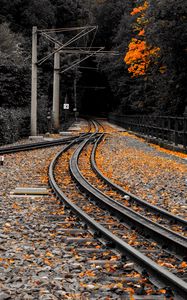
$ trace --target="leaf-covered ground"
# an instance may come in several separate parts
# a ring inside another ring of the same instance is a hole
[[[133,135],[124,132],[120,132],[117,134],[111,134],[106,136],[104,141],[100,144],[96,159],[98,166],[106,176],[110,178],[126,190],[155,205],[159,205],[164,208],[179,216],[186,217],[187,183],[187,155],[166,150],[154,145],[146,143],[144,140]]]
[[[81,257],[77,256],[76,248],[72,247],[72,251],[66,251],[66,244],[62,239],[62,227],[56,222],[51,221],[48,216],[55,215],[64,216],[64,210],[59,206],[59,202],[52,196],[42,198],[24,197],[13,197],[9,194],[16,186],[30,186],[47,185],[47,167],[53,156],[62,147],[56,147],[48,149],[44,149],[5,155],[4,166],[0,166],[0,294],[0,299],[24,300],[81,299],[80,294],[86,296],[82,299],[90,299],[89,293],[97,288],[95,284],[90,284],[92,275],[99,279],[100,269],[86,269],[85,260],[81,261]],[[155,204],[159,203],[173,212],[184,216],[187,191],[187,164],[185,158],[172,155],[155,148],[136,138],[125,133],[116,134],[111,132],[100,147],[100,156],[97,160],[100,167],[107,176],[115,179],[117,183],[134,193]],[[112,289],[107,285],[107,294]],[[71,219],[66,219],[69,224]]]
[[[118,294],[125,291],[128,299],[128,294],[135,291],[130,287],[136,285],[136,289],[140,287],[141,276],[133,270],[133,266],[124,263],[124,271],[122,275],[115,262],[119,256],[111,256],[111,252],[107,250],[100,253],[99,259],[108,261],[111,260],[111,264],[107,264],[101,266],[94,263],[90,264],[88,260],[95,260],[96,258],[92,253],[86,252],[80,255],[77,248],[77,244],[73,242],[67,245],[66,237],[71,236],[70,230],[76,230],[81,229],[82,233],[74,237],[91,237],[89,232],[84,233],[83,226],[77,220],[73,215],[68,215],[66,210],[61,206],[59,206],[59,201],[52,195],[42,197],[18,196],[12,196],[11,191],[16,187],[25,186],[29,187],[40,186],[47,186],[48,179],[47,174],[48,166],[52,158],[62,147],[56,147],[5,155],[5,161],[3,166],[0,166],[0,179],[2,183],[0,186],[0,300],[58,300],[67,299],[71,300],[108,299],[116,300],[119,299]],[[100,249],[97,241],[93,239],[93,242],[87,241],[85,247]],[[119,280],[111,282],[107,277],[108,272],[112,272],[112,276],[117,273]],[[107,295],[102,297],[98,296],[99,290],[102,295]],[[61,224],[64,219],[65,224]]]

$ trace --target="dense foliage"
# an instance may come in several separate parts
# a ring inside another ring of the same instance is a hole
[[[81,0],[60,0],[56,1],[50,0],[43,0],[39,1],[35,0],[1,0],[0,27],[0,112],[1,116],[0,137],[0,144],[7,142],[12,142],[24,134],[29,134],[29,118],[26,118],[28,123],[25,125],[25,108],[29,114],[30,109],[31,79],[31,46],[32,26],[37,26],[41,29],[45,28],[56,28],[72,26],[81,26],[88,23],[88,3],[83,7]],[[53,58],[42,65],[38,71],[38,127],[40,132],[46,132],[47,116],[48,112],[51,111],[52,103]],[[42,58],[52,50],[55,45],[40,36],[38,38],[38,59]],[[72,84],[75,76],[75,72],[69,72],[63,76],[62,85],[63,83],[63,98],[67,94],[72,97]],[[20,128],[24,126],[26,130],[21,132],[15,128]],[[12,133],[5,137],[6,133],[11,128]],[[16,118],[7,118],[8,113]],[[65,67],[68,65],[68,61],[63,61]],[[63,35],[57,38],[64,38]]]
[[[56,28],[76,26],[82,26],[88,24],[98,25],[98,31],[93,46],[105,46],[105,49],[117,51],[118,55],[108,55],[89,61],[90,66],[98,68],[94,76],[86,70],[79,72],[72,70],[64,74],[62,80],[62,98],[68,95],[69,100],[73,102],[73,82],[76,76],[78,80],[83,72],[81,85],[85,86],[87,78],[90,78],[89,85],[100,78],[101,84],[107,86],[107,98],[111,91],[110,109],[114,109],[127,114],[140,114],[145,113],[182,115],[187,104],[187,91],[186,87],[187,77],[187,2],[182,0],[99,0],[10,0],[1,0],[0,27],[0,102],[1,116],[7,109],[12,110],[16,109],[21,110],[30,109],[30,85],[31,63],[31,38],[32,26],[38,26],[38,28]],[[40,122],[39,126],[41,130],[45,130],[47,112],[51,110],[53,58],[41,66],[39,72],[39,87],[38,91]],[[40,58],[45,56],[55,46],[43,38],[39,37],[38,49]],[[62,58],[64,67],[68,66],[73,57]],[[84,44],[88,46],[93,37],[84,39]],[[84,94],[83,90],[78,90],[79,102]],[[102,107],[109,107],[106,98]],[[58,37],[65,41],[65,34]],[[23,122],[19,112],[19,121]],[[29,124],[25,127],[29,129]]]
[[[102,34],[110,37],[112,44],[110,49],[114,49],[120,51],[120,57],[107,59],[108,63],[102,69],[108,77],[109,82],[117,103],[121,102],[119,110],[125,113],[148,113],[161,114],[182,115],[187,104],[187,91],[186,87],[187,77],[187,3],[181,0],[174,1],[172,0],[151,0],[147,1],[143,0],[127,1],[119,1],[123,6],[121,10],[121,16],[115,22],[115,28],[112,28],[109,34],[108,30]],[[96,9],[103,13],[109,10],[115,13],[117,12],[116,1],[103,1]],[[103,30],[107,24],[111,19],[111,14],[100,19],[96,14],[95,16],[96,21]],[[122,56],[125,61],[125,66],[122,60]]]

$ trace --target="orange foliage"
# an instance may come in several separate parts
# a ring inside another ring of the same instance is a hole
[[[134,29],[137,33],[138,30],[138,37],[136,38],[132,38],[128,48],[128,51],[125,56],[124,60],[127,65],[129,65],[128,71],[133,74],[132,77],[136,77],[145,75],[148,68],[150,64],[156,56],[157,58],[160,48],[154,47],[149,46],[146,41],[145,38],[145,32],[143,27],[147,22],[144,15],[144,11],[148,8],[149,4],[146,0],[143,5],[135,8],[133,10],[130,15],[135,15],[141,12],[140,16],[136,20],[136,24],[134,25]]]
[[[184,260],[180,265],[181,268],[187,268],[187,264]]]
[[[126,55],[124,59],[124,60],[127,65],[130,65],[128,69],[129,73],[133,73],[133,76],[145,75],[148,67],[151,61],[154,56],[157,56],[158,52],[161,49],[154,47],[156,48],[150,48],[145,41],[134,38],[133,37],[129,45],[129,50]]]
[[[131,13],[131,15],[135,15],[141,12],[146,10],[147,9],[149,5],[147,1],[145,1],[143,5],[138,7],[135,7]]]
[[[145,32],[143,28],[138,34],[140,36],[144,36],[145,34]]]

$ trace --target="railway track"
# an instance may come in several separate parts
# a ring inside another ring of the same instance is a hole
[[[93,148],[92,147],[92,152],[90,156],[91,166],[91,167],[94,171],[98,177],[100,177],[103,182],[107,184],[108,187],[112,187],[112,191],[116,190],[119,202],[123,197],[123,199],[130,201],[127,204],[130,208],[132,203],[133,204],[133,208],[137,211],[141,211],[140,212],[144,210],[144,214],[146,214],[148,218],[152,219],[165,226],[168,227],[182,235],[186,236],[187,220],[176,215],[174,215],[166,210],[158,206],[153,205],[148,202],[143,200],[144,199],[139,198],[131,193],[126,191],[121,187],[110,180],[110,179],[103,175],[97,166],[96,159],[96,154],[99,143],[101,142],[105,135],[101,135],[98,139]],[[121,199],[120,194],[122,197]]]
[[[66,144],[70,142],[76,138],[80,137],[79,136],[75,136],[73,137],[66,138],[54,140],[55,141],[49,141],[33,143],[26,144],[20,145],[11,146],[0,148],[0,155],[5,154],[14,153],[22,151],[26,151],[39,149],[49,147],[58,146],[64,144]]]
[[[35,142],[31,143],[21,144],[2,147],[0,147],[0,155],[8,154],[13,153],[24,151],[26,151],[40,149],[44,148],[57,146],[69,143],[74,140],[78,138],[83,139],[93,130],[93,125],[92,123],[88,121],[87,124],[87,128],[88,126],[87,132],[83,133],[78,134],[80,135],[75,135],[71,137],[62,138],[58,139],[55,139],[52,141]]]
[[[117,186],[105,186],[110,184],[106,178],[102,178],[102,182],[99,181],[102,175],[93,173],[92,168],[98,172],[94,159],[96,147],[101,135],[99,132],[98,125],[95,124],[96,128],[96,132],[91,135],[78,146],[75,141],[63,148],[61,152],[57,154],[50,166],[49,173],[49,178],[50,184],[55,193],[64,204],[64,206],[70,208],[82,219],[85,224],[86,229],[88,224],[94,234],[94,238],[102,242],[106,247],[118,249],[120,254],[119,265],[124,261],[126,266],[133,265],[133,271],[140,279],[139,283],[132,285],[135,292],[141,286],[142,280],[144,281],[142,294],[154,294],[154,297],[162,297],[156,288],[155,290],[155,284],[159,289],[169,285],[175,293],[176,299],[186,299],[187,292],[186,275],[183,271],[182,264],[186,251],[186,241],[185,237],[169,229],[169,224],[179,222],[178,228],[185,226],[182,219],[175,221],[171,215],[163,214],[161,218],[166,220],[167,226],[162,226],[151,220],[156,208],[147,206],[145,210],[145,202],[141,198],[137,205],[144,204],[140,210],[144,211],[148,214],[144,216],[134,211],[129,207],[124,205],[105,194],[106,190],[115,197],[117,192],[122,197],[126,196],[125,202],[129,196],[128,202],[129,204],[132,196],[120,190],[119,191]],[[163,210],[157,209],[155,215],[159,218]],[[78,244],[84,241],[79,238],[71,239]],[[169,287],[164,290],[166,295],[172,293]],[[124,293],[128,291],[123,283],[121,287]],[[89,161],[91,152],[92,167]],[[91,149],[96,142],[94,150]],[[150,219],[146,218],[150,213]],[[168,244],[172,246],[168,250]],[[122,273],[126,272],[123,267]],[[75,182],[72,182],[72,176]],[[87,181],[91,180],[91,184]],[[102,192],[97,188],[101,188]],[[87,250],[91,253],[91,249]],[[132,202],[136,200],[132,199]]]
[[[8,153],[55,146],[65,144],[63,148],[54,158],[49,169],[49,182],[53,192],[63,205],[57,209],[52,196],[49,197],[49,203],[44,200],[40,200],[42,205],[46,207],[47,214],[41,209],[41,219],[43,215],[47,221],[52,223],[48,234],[55,239],[54,243],[61,241],[63,245],[63,252],[65,257],[72,254],[77,262],[74,270],[72,265],[64,276],[72,276],[78,278],[79,286],[79,293],[74,292],[71,299],[81,299],[82,295],[88,299],[137,299],[162,300],[166,298],[175,299],[186,299],[186,274],[181,266],[186,254],[185,237],[180,234],[186,225],[181,218],[175,219],[166,212],[162,216],[162,211],[144,203],[144,201],[122,190],[117,186],[113,184],[99,172],[95,159],[95,155],[98,144],[101,140],[106,127],[95,121],[89,127],[89,132],[69,139],[60,140],[53,142],[31,144],[12,147],[4,150]],[[54,257],[49,255],[44,263],[51,265]],[[159,226],[159,233],[156,233],[155,228],[158,221],[163,224]],[[75,269],[79,263],[85,265],[79,270]],[[172,225],[176,231],[170,230]],[[168,242],[171,246],[169,250],[167,246]],[[56,297],[63,297],[62,293]],[[24,209],[27,209],[23,201]]]
[[[104,176],[101,173],[97,167],[95,160],[95,154],[97,141],[91,154],[91,150],[92,146],[87,146],[84,152],[79,156],[80,152],[78,153],[80,164],[81,166],[81,156],[82,158],[82,168],[85,178],[93,184],[96,188],[99,183],[99,189],[103,191],[105,195],[114,200],[118,200],[113,203],[119,204],[119,208],[126,208],[128,214],[135,213],[137,217],[142,217],[144,218],[139,220],[142,222],[147,220],[146,219],[150,220],[148,227],[149,228],[145,228],[147,233],[155,223],[161,230],[166,232],[166,236],[170,235],[171,241],[167,240],[170,242],[170,248],[172,245],[172,240],[178,240],[179,244],[181,244],[184,249],[180,249],[180,245],[178,245],[176,250],[181,254],[185,256],[186,250],[186,246],[187,238],[181,234],[185,234],[185,230],[187,225],[187,221],[170,213],[165,210],[150,204],[147,202],[125,191],[120,187],[113,183],[108,179]],[[91,160],[90,168],[88,168],[89,164],[89,156]],[[76,164],[76,168],[78,169],[78,164]],[[100,181],[103,180],[106,184]],[[85,164],[87,167],[85,170]],[[133,221],[133,222],[135,226],[135,221]],[[92,168],[94,171],[93,173]],[[87,153],[87,155],[84,154]]]

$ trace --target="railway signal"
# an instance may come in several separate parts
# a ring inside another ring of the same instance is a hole
[[[65,111],[66,110],[69,110],[69,104],[68,103],[64,103],[63,107]]]

